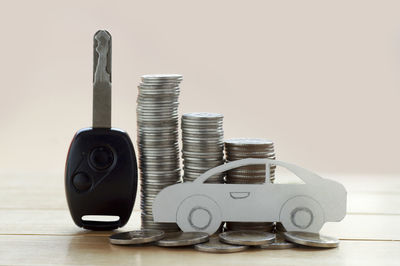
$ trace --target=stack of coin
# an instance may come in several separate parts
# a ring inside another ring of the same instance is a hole
[[[263,139],[248,139],[243,138],[239,139],[232,139],[225,141],[225,153],[227,162],[248,158],[262,158],[275,159],[274,145],[271,141]],[[228,171],[226,178],[226,183],[237,184],[261,184],[266,182],[265,178],[266,176],[266,165],[250,165],[248,166],[241,167]],[[228,230],[248,230],[267,231],[271,231],[275,228],[273,223],[257,222],[253,223],[227,222],[226,226]],[[275,176],[275,170],[276,166],[270,166],[270,182],[273,183]]]
[[[182,153],[184,168],[184,172],[183,181],[193,181],[202,174],[208,170],[224,163],[224,155],[223,151],[224,147],[223,138],[223,115],[212,113],[187,113],[182,116],[181,126],[182,128],[182,138],[183,146]],[[224,183],[224,174],[222,173],[211,177],[205,183]]]
[[[228,162],[247,158],[263,158],[274,159],[276,158],[274,149],[274,145],[272,141],[261,139],[247,139],[243,138],[241,139],[232,139],[225,141],[225,147],[226,159]],[[226,183],[234,183],[241,184],[239,183],[260,184],[265,183],[266,169],[266,165],[252,165],[241,167],[228,171],[226,179]],[[275,177],[275,170],[276,166],[272,165],[270,168],[270,180],[273,184]]]
[[[180,182],[180,166],[178,136],[179,136],[178,125],[178,109],[179,85],[182,80],[182,75],[143,75],[142,81],[138,87],[139,91],[137,101],[137,132],[141,189],[142,228],[151,229],[157,229],[165,231],[178,231],[179,229],[176,224],[160,223],[153,222],[152,211],[152,205],[155,198],[162,189],[168,186]]]

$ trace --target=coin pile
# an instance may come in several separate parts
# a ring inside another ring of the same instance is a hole
[[[182,153],[184,168],[183,166],[184,172],[183,181],[193,181],[202,174],[208,170],[224,163],[224,144],[223,140],[224,136],[223,127],[223,115],[214,113],[187,113],[182,116],[181,124],[182,130],[182,138],[183,146]],[[205,183],[224,183],[224,173],[223,173],[210,177]]]
[[[178,129],[178,111],[179,85],[182,80],[182,76],[171,74],[169,75],[146,75],[142,76],[142,81],[138,87],[139,91],[137,101],[137,132],[141,189],[141,212],[142,228],[151,229],[159,229],[167,232],[180,230],[175,223],[157,223],[153,222],[152,209],[153,202],[158,193],[164,188],[170,185],[180,182],[179,146],[178,141],[179,132]]]
[[[272,141],[261,139],[240,138],[238,139],[225,140],[225,153],[227,162],[248,158],[262,158],[275,159],[274,145]],[[266,165],[250,165],[248,166],[241,167],[228,171],[226,178],[226,183],[235,184],[260,184],[265,183],[266,171]],[[226,226],[228,230],[247,230],[268,231],[272,231],[274,227],[274,223],[256,222],[251,223],[231,222],[227,222]],[[270,166],[270,182],[273,183],[275,178],[275,170],[276,166]]]
[[[146,229],[120,233],[109,236],[110,243],[116,245],[134,245],[139,246],[146,244],[147,246],[154,245],[162,247],[173,247],[194,246],[195,250],[214,253],[226,253],[239,252],[250,248],[254,248],[259,250],[268,249],[287,249],[306,246],[324,248],[333,248],[338,247],[340,241],[337,238],[321,235],[317,233],[297,232],[287,232],[282,235],[263,232],[251,231],[237,231],[225,232],[218,235],[208,236],[208,233],[196,232],[175,232],[165,233],[159,230],[152,230]]]

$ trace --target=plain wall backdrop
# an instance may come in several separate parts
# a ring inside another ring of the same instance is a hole
[[[0,1],[1,48],[0,73],[1,80],[0,115],[0,172],[63,172],[67,150],[74,133],[79,129],[91,125],[92,109],[92,38],[97,29],[108,29],[113,37],[113,126],[127,130],[136,145],[136,107],[137,87],[141,75],[151,73],[179,73],[184,75],[180,99],[180,113],[199,111],[218,112],[224,114],[225,137],[259,137],[274,140],[278,159],[301,165],[318,173],[399,174],[400,127],[399,123],[400,69],[400,1],[230,1],[226,0],[178,1],[5,1]]]

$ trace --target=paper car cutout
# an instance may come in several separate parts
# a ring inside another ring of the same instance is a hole
[[[250,158],[235,161],[210,169],[193,181],[169,186],[159,192],[153,203],[153,218],[155,222],[176,222],[182,231],[195,231],[206,232],[211,235],[217,231],[222,222],[281,222],[287,231],[301,231],[318,233],[325,223],[341,221],[346,213],[346,207],[347,193],[343,185],[335,181],[323,178],[303,168],[285,162],[268,159],[256,159]],[[209,177],[238,167],[265,163],[267,176],[265,184],[220,184],[204,183]],[[269,180],[269,169],[271,165],[281,166],[287,169],[303,180],[304,184],[272,184]]]

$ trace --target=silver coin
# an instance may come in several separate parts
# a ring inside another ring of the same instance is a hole
[[[198,120],[198,119],[202,120],[204,119],[208,120],[213,119],[222,119],[224,115],[216,113],[200,112],[195,112],[193,113],[187,113],[182,116],[183,119],[194,119]]]
[[[161,115],[155,115],[149,114],[143,115],[138,112],[137,113],[137,119],[141,121],[147,122],[148,121],[160,123],[167,123],[165,122],[171,120],[171,124],[173,121],[175,124],[176,119],[178,116],[177,112],[173,113],[165,113]]]
[[[185,170],[185,171],[184,175],[189,177],[196,178],[200,175],[204,173],[206,171],[191,171]],[[220,174],[216,174],[210,177],[210,178],[214,177],[214,178],[226,176],[222,173]]]
[[[181,119],[182,126],[182,130],[186,133],[194,132],[198,132],[204,129],[204,133],[223,132],[223,121],[195,121],[191,121]]]
[[[175,111],[175,109],[177,109],[179,105],[178,101],[173,102],[170,100],[165,103],[150,101],[145,101],[137,100],[138,105],[137,106],[136,110],[145,110],[149,111],[153,113],[164,111],[169,111],[167,112]]]
[[[200,122],[194,121],[190,121],[182,120],[181,122],[182,126],[182,130],[186,133],[196,132],[205,131],[202,133],[206,134],[208,133],[223,132],[223,122],[221,121],[211,123],[211,122],[206,123],[204,122],[198,123]]]
[[[162,87],[171,86],[176,86],[180,84],[181,82],[181,80],[142,80],[142,82],[138,84],[141,86],[144,85],[149,85]]]
[[[177,175],[173,176],[169,176],[162,178],[159,177],[145,176],[141,179],[141,181],[143,184],[144,185],[150,184],[155,185],[165,185],[165,186],[177,183],[179,180],[180,175]]]
[[[212,253],[231,253],[243,251],[249,248],[248,246],[240,245],[231,245],[221,242],[220,242],[218,237],[211,237],[208,242],[200,243],[202,244],[197,244],[194,246],[195,250]]]
[[[137,118],[145,120],[146,119],[153,119],[160,118],[159,122],[163,121],[168,118],[168,119],[172,119],[178,116],[178,114],[176,111],[172,112],[168,112],[166,111],[161,114],[162,113],[158,114],[156,113],[152,114],[146,111],[137,111]],[[142,113],[146,113],[147,114],[142,114]]]
[[[139,95],[136,102],[139,106],[139,108],[145,108],[145,107],[149,109],[151,108],[154,110],[158,110],[158,107],[163,108],[170,108],[172,107],[177,108],[179,105],[177,96],[171,97],[157,98],[153,97],[151,98],[147,96],[143,95]]]
[[[223,130],[222,123],[205,125],[201,126],[195,123],[188,123],[184,121],[182,121],[182,131],[185,133],[192,133],[197,134],[195,133],[201,134],[199,133],[208,134],[223,133]]]
[[[225,145],[227,149],[231,150],[233,152],[251,152],[266,153],[270,152],[274,150],[274,145],[239,145],[235,146],[231,144],[232,145],[228,144],[225,140]]]
[[[276,156],[274,152],[274,150],[266,151],[261,151],[263,152],[258,151],[244,150],[234,150],[230,149],[225,146],[225,149],[229,152],[228,156],[233,158],[236,157],[238,157],[238,159],[253,157],[271,157]],[[238,160],[236,159],[231,159],[234,160]],[[228,158],[227,158],[228,160],[230,159]]]
[[[237,138],[235,139],[231,139],[224,141],[229,145],[231,144],[236,145],[269,145],[273,144],[273,142],[269,140],[257,138]]]
[[[223,242],[230,244],[237,245],[246,245],[251,246],[269,244],[267,243],[272,243],[275,239],[275,235],[271,233],[265,232],[246,230],[248,231],[230,231],[219,234],[219,239]]]
[[[171,140],[161,141],[150,141],[146,140],[148,141],[141,141],[141,142],[138,146],[140,145],[142,149],[145,148],[154,148],[152,149],[158,148],[161,150],[164,148],[171,148],[169,147],[175,144],[175,141]],[[178,153],[179,155],[179,150]],[[149,153],[148,155],[150,155]],[[145,156],[144,154],[143,156]]]
[[[178,101],[179,91],[175,91],[177,92],[173,94],[147,94],[140,92],[138,95],[137,99],[137,103],[152,103],[163,104],[167,105],[176,104]]]
[[[150,79],[148,80],[159,79],[174,79],[172,80],[178,79],[182,79],[183,77],[182,75],[178,74],[145,74],[147,75],[142,75],[141,78],[145,80]]]
[[[257,175],[261,175],[261,174],[265,175],[266,171],[265,167],[264,169],[249,170],[237,169],[229,170],[228,173],[236,174],[249,175],[253,175],[253,174]]]
[[[169,125],[161,124],[155,127],[154,125],[146,125],[138,124],[139,127],[138,132],[143,133],[151,133],[149,132],[156,133],[164,133],[172,131],[175,131],[177,128],[177,126],[173,125]]]
[[[147,95],[151,97],[175,97],[178,95],[179,91],[178,89],[144,89],[144,88],[139,86],[139,88],[138,86],[140,92],[139,92],[141,96],[145,96]]]
[[[187,154],[183,153],[183,156],[182,156],[185,161],[188,162],[199,164],[204,163],[204,164],[215,163],[223,163],[223,156],[218,155],[218,157],[214,156],[204,157],[191,156]]]
[[[165,93],[179,93],[180,90],[178,84],[174,83],[163,83],[159,84],[151,83],[140,83],[138,87],[139,91],[140,94],[144,94],[148,93],[152,94],[153,93],[157,93],[157,92],[162,94]]]
[[[193,153],[193,155],[197,155],[207,153],[218,154],[222,154],[223,156],[223,146],[222,146],[217,143],[215,143],[211,145],[207,144],[203,144],[200,142],[196,144],[190,143],[185,142],[187,141],[183,141],[182,152],[189,154]]]
[[[142,82],[140,83],[147,84],[158,84],[162,85],[167,84],[180,84],[183,79],[181,78],[160,77],[159,77],[142,77]]]
[[[200,243],[202,243],[208,241],[209,237],[207,233],[199,232],[177,232],[173,233],[169,233],[165,234],[164,238],[156,242],[156,245],[161,246],[168,247],[185,246],[194,245]]]
[[[158,177],[156,177],[144,176],[141,180],[141,181],[143,184],[144,185],[150,184],[155,185],[163,185],[167,186],[173,184],[174,184],[180,181],[179,179],[180,175],[176,175],[174,176],[170,176],[162,178]]]
[[[284,232],[283,234],[286,240],[298,244],[306,246],[314,247],[329,248],[333,248],[338,246],[339,245],[339,241],[337,238],[321,235],[317,233],[302,232],[298,232],[294,231],[292,232]]]
[[[224,148],[223,145],[219,144],[220,143],[215,143],[212,145],[202,145],[197,143],[195,144],[187,143],[184,141],[182,141],[184,146],[183,145],[182,149],[189,152],[193,151],[194,152],[215,151],[223,151]]]
[[[258,248],[265,249],[288,249],[296,247],[296,244],[291,242],[286,241],[284,237],[280,234],[276,234],[276,236],[275,241],[269,244],[257,246]]]
[[[223,153],[220,151],[211,152],[209,151],[200,152],[196,151],[195,152],[191,152],[184,150],[182,150],[182,155],[184,160],[186,156],[188,159],[192,159],[191,158],[199,160],[203,158],[207,158],[214,159],[218,158],[219,160],[223,160]]]
[[[164,236],[164,232],[159,230],[135,230],[137,231],[132,231],[114,234],[109,237],[109,240],[111,244],[122,245],[141,244],[153,242],[157,241],[163,238]]]
[[[178,174],[179,176],[180,170],[178,167],[177,169],[173,170],[166,171],[166,170],[161,171],[157,170],[159,169],[152,171],[149,169],[146,171],[141,172],[142,175],[144,175],[149,178],[154,178],[162,180],[162,177],[174,177]]]

